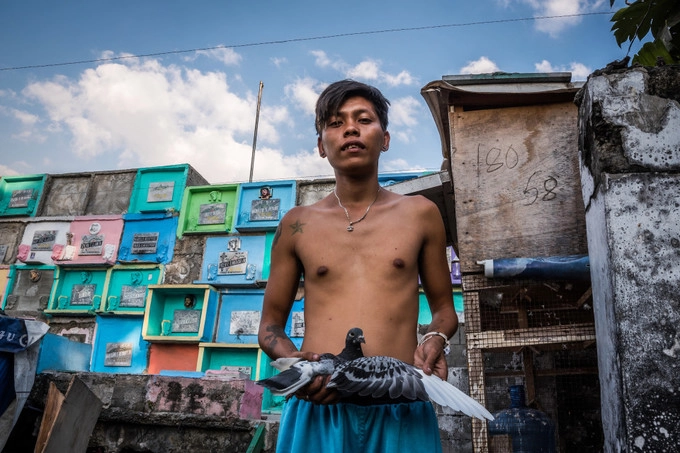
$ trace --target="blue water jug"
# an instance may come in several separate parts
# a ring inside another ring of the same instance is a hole
[[[488,422],[489,435],[509,435],[512,440],[512,453],[555,453],[555,427],[551,419],[544,413],[526,406],[524,386],[520,385],[514,385],[509,388],[511,407],[494,414],[495,419]]]

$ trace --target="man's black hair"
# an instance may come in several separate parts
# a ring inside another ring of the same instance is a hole
[[[315,125],[317,133],[320,136],[329,118],[336,115],[341,106],[350,98],[357,96],[364,98],[373,104],[375,110],[383,130],[387,130],[388,122],[388,111],[390,103],[377,88],[363,83],[348,79],[332,83],[322,92],[317,101],[316,106],[316,118]]]

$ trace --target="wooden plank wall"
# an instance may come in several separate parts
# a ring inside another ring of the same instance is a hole
[[[587,254],[584,204],[582,200],[578,159],[577,134],[577,108],[571,103],[551,104],[469,111],[459,111],[454,108],[450,112],[453,142],[452,168],[455,193],[461,272],[481,272],[478,260],[519,257],[532,257]]]

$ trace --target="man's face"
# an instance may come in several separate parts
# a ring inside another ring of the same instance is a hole
[[[330,117],[322,129],[322,133],[318,140],[318,145],[320,156],[328,158],[330,163],[334,167],[348,161],[359,160],[377,161],[381,151],[388,147],[390,138],[389,133],[383,130],[372,103],[364,98],[359,96],[349,98],[339,109],[336,115]]]

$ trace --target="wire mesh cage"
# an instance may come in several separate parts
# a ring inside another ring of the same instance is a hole
[[[554,448],[528,451],[590,452],[601,451],[603,438],[600,411],[599,383],[590,281],[553,281],[486,278],[480,275],[464,275],[462,283],[466,325],[466,341],[471,394],[480,401],[493,413],[499,413],[511,407],[509,392],[511,387],[521,385],[526,395],[526,408],[544,414],[554,425]],[[473,420],[473,439],[475,451],[494,452],[516,451],[517,434],[503,434]]]
[[[526,390],[525,408],[542,413],[554,426],[555,452],[578,452],[582,453],[601,452],[603,444],[600,404],[600,389],[597,371],[597,357],[594,345],[574,344],[563,344],[559,349],[549,348],[529,348],[516,352],[504,352],[484,351],[483,358],[485,381],[486,407],[497,416],[512,406],[510,392],[511,386],[522,385]],[[489,453],[514,452],[510,447],[515,433],[496,434],[489,432]],[[523,440],[524,451],[543,451],[530,444],[538,440],[526,433]],[[530,371],[525,367],[534,367]]]
[[[471,311],[479,313],[479,331],[498,331],[527,328],[540,328],[593,323],[592,300],[589,281],[548,281],[491,279],[480,276],[465,276],[463,284],[463,288],[471,303]]]

